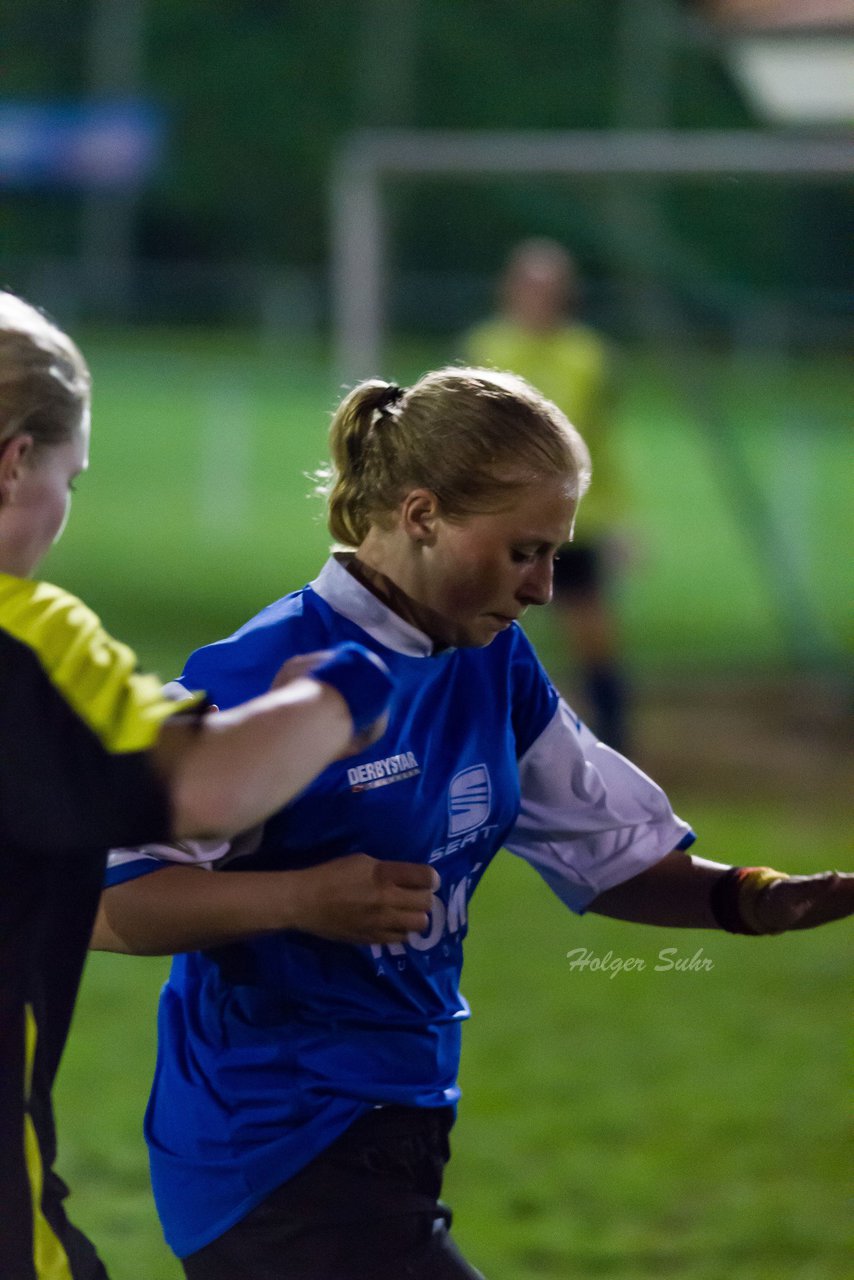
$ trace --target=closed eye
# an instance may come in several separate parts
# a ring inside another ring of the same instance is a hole
[[[542,544],[531,548],[519,547],[511,549],[511,559],[516,563],[532,563],[539,559],[556,559],[556,553],[552,544]]]

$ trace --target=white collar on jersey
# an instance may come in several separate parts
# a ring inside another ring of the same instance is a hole
[[[387,648],[409,656],[422,657],[433,656],[434,644],[430,637],[397,615],[363,585],[347,570],[346,565],[353,553],[335,552],[326,563],[317,578],[310,583],[310,588],[337,612],[356,624]]]

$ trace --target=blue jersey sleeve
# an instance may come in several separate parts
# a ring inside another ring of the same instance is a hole
[[[523,630],[517,625],[514,630],[510,669],[511,691],[511,715],[517,750],[517,758],[521,758],[541,735],[554,716],[558,703],[559,697]]]
[[[187,689],[202,689],[216,706],[224,710],[267,692],[280,668],[287,659],[298,654],[326,648],[336,641],[331,638],[321,613],[307,605],[302,592],[273,603],[231,636],[195,651],[187,661],[179,682]]]

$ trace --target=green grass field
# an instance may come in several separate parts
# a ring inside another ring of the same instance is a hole
[[[475,1013],[464,1038],[463,1101],[447,1188],[460,1243],[491,1280],[653,1280],[841,1280],[851,1274],[846,1250],[846,1029],[850,936],[844,927],[758,942],[704,933],[651,930],[568,914],[528,868],[502,853],[474,899],[464,988]],[[326,424],[338,395],[318,353],[303,346],[263,353],[247,338],[135,333],[85,342],[96,375],[92,473],[83,479],[69,531],[44,575],[78,591],[163,677],[176,674],[188,649],[231,630],[264,603],[312,577],[325,555],[327,536],[304,475],[324,459]],[[665,361],[636,355],[631,362],[617,440],[634,492],[639,559],[621,589],[627,644],[638,674],[785,670],[789,658],[771,590],[731,502],[708,439],[686,413]],[[90,965],[59,1085],[60,1170],[72,1186],[71,1213],[97,1240],[115,1280],[177,1280],[181,1270],[162,1242],[151,1201],[140,1126],[153,1058],[154,1012],[166,962],[95,955]],[[707,355],[696,368],[724,410],[800,575],[809,611],[804,623],[817,666],[838,671],[846,644],[850,527],[846,488],[845,373],[828,359],[777,370],[760,364],[733,366]],[[759,796],[738,802],[680,782],[675,806],[699,831],[706,856],[806,871],[851,863],[844,806],[794,793],[773,804]],[[644,972],[573,971],[566,953],[576,947],[645,961]],[[395,352],[387,372],[403,381],[444,356],[410,348]],[[705,971],[655,971],[663,947],[687,961],[701,949]],[[548,664],[562,661],[545,620],[531,624]]]
[[[458,1240],[490,1280],[654,1280],[842,1280],[849,1275],[850,1220],[845,1191],[849,1162],[847,1044],[851,944],[845,925],[777,939],[750,940],[697,931],[655,930],[567,913],[528,867],[502,853],[473,900],[464,987],[474,1012],[464,1036],[462,1101],[445,1195],[455,1209]],[[59,1085],[60,1169],[73,1187],[70,1209],[97,1241],[115,1280],[176,1280],[182,1272],[161,1239],[148,1188],[146,1155],[139,1128],[153,1059],[154,1010],[165,961],[99,955],[92,957]],[[838,814],[760,804],[729,807],[679,796],[675,801],[701,834],[702,852],[738,861],[763,860],[802,871],[851,862]],[[581,946],[597,957],[642,958],[645,970],[609,974],[571,968],[566,952]],[[657,965],[693,960],[695,969],[656,969]]]

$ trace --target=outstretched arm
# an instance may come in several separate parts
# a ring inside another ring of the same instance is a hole
[[[805,876],[790,876],[764,868],[733,868],[675,851],[642,873],[598,895],[589,910],[618,919],[670,927],[717,928],[748,934],[771,934],[813,927],[846,917],[854,911],[854,875],[834,872]]]

